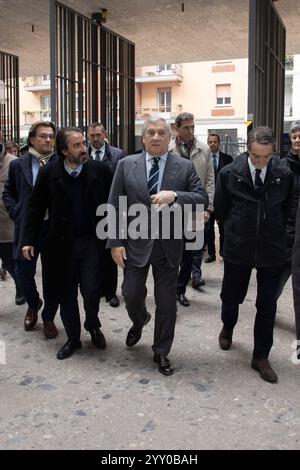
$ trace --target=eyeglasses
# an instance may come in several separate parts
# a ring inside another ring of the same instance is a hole
[[[35,137],[40,138],[44,140],[50,139],[51,140],[55,139],[55,135],[53,134],[40,134]]]

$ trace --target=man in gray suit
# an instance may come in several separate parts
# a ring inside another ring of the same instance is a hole
[[[117,265],[124,269],[124,278],[122,289],[128,313],[133,324],[128,333],[126,341],[127,346],[132,347],[140,340],[143,327],[149,322],[151,315],[147,312],[145,301],[147,293],[146,282],[150,265],[152,265],[154,281],[154,293],[156,308],[153,351],[154,355],[153,360],[158,364],[160,372],[165,375],[173,375],[173,369],[167,357],[173,342],[176,318],[176,296],[178,269],[182,252],[182,238],[177,238],[171,234],[166,238],[160,229],[154,236],[149,236],[136,238],[130,234],[127,238],[123,237],[124,229],[123,225],[123,231],[119,229],[115,238],[111,236],[108,240],[107,246],[111,249],[112,256]],[[146,120],[142,134],[142,138],[145,151],[140,154],[129,156],[119,161],[112,185],[108,202],[115,208],[117,222],[124,212],[120,204],[121,196],[126,196],[128,209],[132,208],[135,203],[146,209],[146,220],[140,225],[147,225],[151,220],[151,215],[154,206],[160,213],[160,219],[164,218],[164,207],[173,205],[181,208],[189,203],[194,209],[197,204],[204,204],[205,210],[208,205],[208,196],[202,188],[193,165],[190,161],[170,154],[168,150],[171,134],[170,125],[159,115]],[[125,229],[129,228],[133,217],[128,217]]]

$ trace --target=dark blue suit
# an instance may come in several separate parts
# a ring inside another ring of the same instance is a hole
[[[3,200],[10,216],[15,223],[15,229],[13,247],[13,257],[16,261],[16,275],[18,280],[24,291],[27,303],[29,308],[36,309],[39,301],[39,295],[34,277],[36,270],[36,265],[39,254],[41,252],[44,238],[47,231],[47,222],[44,223],[38,238],[35,244],[35,257],[30,261],[24,259],[22,252],[23,240],[26,216],[28,206],[33,187],[32,164],[32,155],[29,153],[21,157],[12,161],[9,168],[8,178],[3,193]],[[46,303],[42,315],[43,321],[51,321],[54,319],[58,305],[49,306]],[[51,162],[58,158],[55,154],[51,159]]]
[[[117,164],[120,159],[124,157],[124,155],[123,150],[112,146],[110,146],[106,141],[105,146],[105,153],[103,158],[102,161],[108,163],[113,173],[115,172]],[[90,145],[88,148],[88,154],[91,159],[91,155],[92,149]]]
[[[111,300],[116,294],[117,287],[118,273],[117,265],[112,259],[111,255],[110,250],[105,250],[104,257],[105,255],[105,262],[107,270],[104,287],[105,295],[107,301]],[[112,146],[110,146],[106,141],[105,146],[105,153],[102,162],[108,164],[111,170],[113,175],[114,175],[117,165],[120,159],[124,157],[123,150]],[[88,148],[88,153],[91,159],[92,149],[90,145]]]

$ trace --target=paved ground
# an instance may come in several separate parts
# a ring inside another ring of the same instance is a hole
[[[107,351],[102,352],[93,347],[86,332],[82,334],[83,348],[66,361],[57,361],[56,353],[66,338],[59,318],[57,322],[61,333],[56,340],[44,340],[40,322],[34,332],[25,332],[22,327],[25,308],[14,306],[12,281],[0,282],[0,349],[6,348],[6,365],[0,365],[0,448],[5,449],[246,449],[299,449],[300,413],[299,403],[300,366],[292,363],[292,343],[294,339],[294,327],[291,283],[287,285],[279,304],[278,318],[271,361],[279,376],[279,384],[266,384],[250,366],[252,347],[255,292],[253,282],[241,311],[240,320],[235,332],[233,348],[227,352],[219,350],[217,338],[220,328],[220,304],[219,295],[223,266],[222,261],[203,266],[206,286],[201,293],[189,288],[188,295],[193,302],[190,308],[179,308],[175,342],[170,355],[176,370],[172,378],[160,375],[152,359],[151,347],[153,332],[153,320],[146,326],[140,343],[130,350],[124,344],[127,331],[130,325],[123,303],[116,310],[103,303],[101,308],[103,327],[108,343]],[[150,275],[148,304],[150,312],[154,311],[152,281]]]

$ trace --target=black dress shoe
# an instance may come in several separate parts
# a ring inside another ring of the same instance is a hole
[[[153,357],[153,361],[159,365],[159,372],[160,372],[164,375],[168,376],[172,375],[174,371],[169,360],[165,356],[158,354],[155,353]]]
[[[205,263],[210,263],[216,261],[216,256],[213,256],[209,255],[205,261]]]
[[[120,300],[119,299],[115,294],[109,302],[109,305],[114,308],[119,307],[120,303]]]
[[[197,289],[198,289],[206,285],[205,281],[201,278],[199,280],[197,279],[193,279],[192,282],[192,288]]]
[[[26,300],[23,294],[17,293],[16,292],[15,299],[15,304],[17,305],[21,305],[25,304]]]
[[[231,347],[232,343],[233,329],[226,329],[224,325],[219,335],[219,345],[222,350],[227,350]]]
[[[81,342],[80,340],[76,341],[72,340],[68,340],[62,348],[58,351],[57,355],[57,359],[62,360],[67,358],[71,356],[74,352],[76,350],[81,348]]]
[[[151,319],[151,315],[148,311],[147,314],[147,316],[143,326],[140,328],[133,324],[133,325],[130,329],[127,335],[126,341],[126,345],[129,347],[131,347],[138,343],[141,337],[143,328],[150,320]]]
[[[101,328],[96,328],[90,331],[91,339],[92,343],[98,348],[101,349],[105,349],[106,347],[106,341],[104,336],[100,329]]]
[[[182,306],[186,307],[190,306],[190,302],[184,294],[177,294],[177,301],[179,301],[179,302]]]

